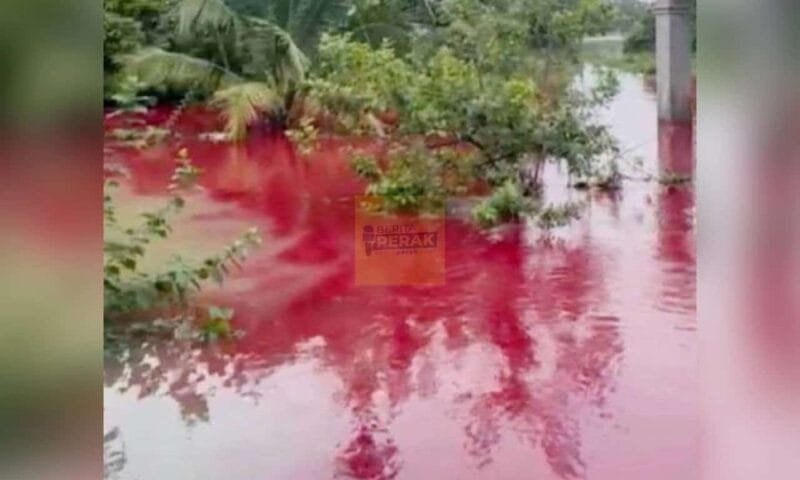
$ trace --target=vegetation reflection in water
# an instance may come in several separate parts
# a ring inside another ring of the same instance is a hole
[[[305,177],[315,195],[304,204],[273,189],[226,197],[232,186],[218,177],[226,175],[225,165],[215,159],[216,147],[196,160],[205,170],[199,179],[218,200],[277,219],[308,211],[274,240],[267,238],[265,243],[295,238],[277,257],[254,257],[245,288],[214,299],[236,308],[238,326],[246,332],[240,340],[206,346],[148,333],[133,336],[118,349],[107,351],[106,383],[114,404],[125,398],[174,400],[186,425],[224,429],[229,419],[218,402],[230,392],[243,399],[235,408],[245,417],[280,407],[296,381],[311,382],[316,389],[313,411],[332,420],[348,412],[349,433],[334,437],[321,433],[339,472],[358,478],[390,478],[403,472],[403,459],[419,458],[403,448],[399,425],[422,405],[462,426],[461,439],[441,431],[443,441],[461,446],[473,461],[464,468],[495,469],[493,458],[520,435],[531,450],[543,449],[553,470],[565,477],[580,475],[586,467],[581,451],[580,406],[604,409],[605,400],[614,387],[625,344],[616,308],[608,304],[608,245],[599,247],[591,234],[561,240],[561,234],[530,243],[525,228],[515,226],[496,237],[487,237],[455,218],[448,223],[449,252],[447,286],[437,289],[418,288],[354,289],[348,259],[353,250],[352,205],[340,206],[329,198],[348,169],[330,170],[344,159],[342,152],[312,158],[309,170],[301,174],[302,159],[284,165],[280,159],[248,158],[236,162],[253,165],[255,176],[269,179],[286,167],[287,180]],[[657,254],[671,272],[663,294],[691,297],[690,269],[670,266],[693,264],[684,244],[691,226],[686,220],[687,192],[664,190],[657,200],[665,206]],[[131,159],[131,179],[145,192],[162,179],[136,154]],[[293,286],[311,266],[327,272],[297,292]],[[121,427],[108,443],[126,439],[126,422],[112,415],[108,424]],[[215,226],[213,219],[199,222],[200,231]],[[329,374],[338,379],[332,387],[321,379]],[[278,297],[289,301],[281,307],[271,306]],[[605,209],[600,202],[593,214],[595,218]],[[615,208],[635,208],[629,200]],[[625,222],[628,235],[638,230]],[[609,210],[619,200],[607,199]],[[299,369],[298,378],[285,375]],[[634,264],[646,260],[633,255]],[[263,151],[276,151],[274,143]]]
[[[145,214],[143,227],[129,229],[118,224],[111,189],[105,199],[106,383],[111,398],[173,399],[186,426],[213,424],[214,399],[230,391],[240,399],[283,401],[273,390],[293,391],[281,375],[295,367],[314,370],[302,380],[316,382],[325,374],[335,379],[335,388],[320,384],[319,399],[310,400],[322,415],[347,413],[346,434],[321,434],[333,450],[327,475],[388,480],[404,473],[403,413],[421,406],[458,426],[458,439],[438,423],[443,442],[461,446],[474,463],[461,470],[466,476],[487,469],[513,436],[530,451],[539,451],[557,478],[583,477],[588,467],[581,446],[581,407],[603,408],[622,362],[624,339],[616,309],[609,304],[607,254],[593,245],[591,234],[567,240],[546,233],[533,243],[527,236],[570,224],[590,208],[595,194],[615,202],[624,177],[625,152],[597,114],[618,92],[615,71],[598,64],[590,89],[573,80],[583,69],[583,39],[618,26],[621,17],[603,0],[405,0],[401,1],[105,0],[105,57],[108,146],[106,164],[128,167],[126,182],[148,182],[142,163],[178,160],[173,179],[177,187],[202,184],[202,201],[234,205],[265,230],[264,249],[274,241],[290,245],[272,256],[256,252],[243,272],[232,274],[256,285],[199,292],[205,279],[220,281],[262,238],[253,228],[223,251],[193,264],[184,253],[155,273],[140,271],[139,262],[150,242],[168,236],[184,205],[178,188],[172,188],[166,209]],[[385,212],[435,212],[451,197],[468,200],[470,215],[447,219],[448,268],[446,287],[354,289],[348,261],[352,251],[351,210],[327,183],[337,183],[350,197],[365,193],[380,197]],[[126,474],[125,425],[110,418],[106,440],[106,477]],[[689,231],[683,206],[665,226],[665,242],[683,243]],[[230,161],[237,183],[261,183],[256,191],[222,189],[219,164]],[[673,243],[659,250],[661,262],[679,262],[684,274],[694,260]],[[550,195],[546,171],[564,170],[559,181],[581,190],[571,195]],[[277,164],[274,138],[292,142],[287,171]],[[683,178],[663,177],[674,197],[687,195]],[[670,279],[665,295],[674,295],[680,280]]]

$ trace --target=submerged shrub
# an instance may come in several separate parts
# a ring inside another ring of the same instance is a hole
[[[172,231],[170,220],[183,209],[185,201],[181,193],[192,186],[200,171],[192,165],[186,150],[179,152],[178,164],[172,177],[170,187],[171,197],[161,209],[141,214],[141,224],[134,226],[123,226],[118,221],[111,191],[116,185],[115,180],[107,180],[104,189],[104,315],[107,319],[120,314],[145,311],[173,306],[186,306],[191,294],[200,290],[203,283],[210,280],[221,284],[234,266],[239,266],[247,258],[249,251],[260,243],[261,239],[256,229],[250,229],[219,253],[198,261],[186,260],[182,255],[176,254],[159,270],[153,272],[143,271],[140,266],[149,246],[155,241],[168,238]]]
[[[494,190],[491,195],[473,208],[472,215],[474,221],[483,228],[489,228],[503,223],[520,221],[524,218],[532,218],[538,228],[546,230],[566,225],[580,217],[581,204],[570,202],[560,205],[548,205],[543,207],[535,200],[522,194],[520,187],[514,183],[509,181]]]
[[[156,101],[152,96],[142,95],[141,92],[145,89],[146,85],[134,76],[121,76],[111,85],[107,86],[109,93],[109,99],[114,103],[116,110],[111,114],[116,115],[123,113],[142,113],[147,111],[147,107],[151,106]]]
[[[381,175],[381,171],[374,157],[368,155],[354,154],[350,160],[350,166],[354,173],[360,177],[370,182],[374,182],[380,179]]]
[[[581,204],[569,202],[565,204],[556,206],[552,205],[547,206],[538,211],[536,217],[536,222],[537,226],[543,229],[551,229],[567,225],[573,220],[577,220],[580,216]]]
[[[149,125],[147,125],[142,128],[118,128],[111,131],[109,135],[113,139],[121,146],[139,149],[144,149],[161,143],[167,139],[172,133],[170,130]]]
[[[299,120],[297,127],[286,130],[286,135],[301,155],[308,155],[314,151],[317,145],[319,135],[319,131],[313,122],[313,118],[306,116]]]
[[[507,180],[504,184],[494,190],[491,195],[473,208],[472,215],[474,221],[481,226],[487,228],[502,223],[519,220],[525,215],[533,210],[533,206],[532,201],[524,196],[520,187],[515,183]]]
[[[309,83],[312,94],[327,111],[335,112],[341,124],[360,130],[368,116],[390,110],[396,113],[396,128],[404,135],[434,135],[453,139],[457,143],[471,144],[480,154],[481,176],[495,185],[501,185],[507,180],[519,181],[529,162],[565,161],[572,173],[587,172],[594,157],[615,147],[613,141],[604,126],[594,123],[591,113],[594,107],[607,101],[616,91],[615,77],[605,74],[601,75],[597,88],[585,93],[569,88],[556,92],[544,92],[522,71],[503,76],[479,62],[465,60],[454,47],[441,47],[428,58],[414,60],[397,56],[388,43],[375,50],[344,35],[328,35],[323,38],[317,79]]]
[[[435,174],[437,159],[422,148],[416,148],[395,153],[390,156],[388,168],[381,172],[380,176],[368,186],[366,193],[377,197],[381,200],[382,209],[389,211],[412,212],[435,210],[444,204],[446,194],[440,178]]]
[[[213,341],[232,337],[234,333],[233,329],[230,323],[234,313],[233,309],[210,306],[207,311],[207,318],[201,325],[199,331],[203,340],[208,341]]]
[[[379,198],[381,209],[392,212],[429,212],[438,211],[444,204],[447,196],[463,194],[475,179],[474,168],[474,156],[457,152],[446,148],[431,150],[420,144],[410,146],[398,145],[389,153],[385,162],[386,166],[382,168],[374,157],[362,154],[354,154],[351,158],[351,167],[355,173],[369,182],[366,193]]]
[[[415,43],[412,50],[397,50],[386,37],[366,38],[363,31],[340,34],[322,32],[332,26],[323,13],[344,13],[339,2],[313,2],[318,15],[306,22],[297,22],[306,10],[291,2],[285,11],[259,10],[254,18],[217,0],[204,10],[200,2],[184,2],[178,32],[199,43],[210,41],[208,32],[221,34],[209,52],[146,49],[130,57],[128,68],[152,84],[187,84],[212,90],[227,119],[228,139],[242,140],[249,126],[266,116],[272,124],[285,129],[301,153],[309,153],[317,142],[317,127],[328,126],[339,132],[376,134],[393,140],[437,136],[459,146],[462,153],[405,146],[390,154],[384,166],[364,159],[352,161],[354,170],[369,182],[366,193],[382,197],[387,210],[423,211],[442,205],[445,196],[464,192],[476,179],[496,188],[494,201],[513,204],[510,184],[522,198],[533,197],[540,188],[539,174],[545,162],[564,162],[573,176],[586,174],[600,155],[615,148],[611,135],[591,116],[595,107],[604,103],[614,93],[613,82],[603,82],[589,93],[575,86],[564,72],[582,38],[605,26],[609,11],[601,0],[573,2],[491,2],[460,0],[425,3],[424,23],[414,22],[414,31],[402,37]],[[390,2],[362,2],[350,11],[350,20],[397,12]],[[515,207],[507,210],[487,201],[482,223],[498,218],[518,218]],[[308,27],[314,34],[301,39],[298,26]],[[464,154],[463,145],[470,145],[469,154]]]

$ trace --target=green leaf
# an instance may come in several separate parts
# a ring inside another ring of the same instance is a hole
[[[206,60],[179,53],[169,52],[153,46],[124,57],[124,68],[128,74],[137,76],[146,85],[155,87],[169,85],[179,88],[198,88],[208,91],[212,91],[224,86],[240,83],[243,79],[233,72]]]
[[[247,134],[247,127],[256,121],[260,114],[275,112],[282,106],[281,99],[272,86],[262,82],[249,82],[226,88],[215,93],[212,104],[221,109],[226,122],[225,130],[229,138],[235,141],[241,141],[245,139]]]

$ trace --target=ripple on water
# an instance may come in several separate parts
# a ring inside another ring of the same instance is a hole
[[[513,225],[485,235],[455,218],[447,219],[446,284],[440,287],[358,287],[354,285],[353,195],[364,187],[350,173],[340,142],[328,141],[308,160],[295,157],[285,139],[256,134],[241,148],[193,142],[187,134],[187,147],[203,171],[199,210],[175,225],[188,233],[179,240],[213,246],[253,223],[264,229],[266,244],[226,286],[208,297],[236,309],[235,324],[247,332],[240,341],[207,346],[162,341],[132,342],[105,363],[106,422],[119,428],[108,443],[113,449],[125,448],[126,465],[119,467],[121,455],[108,456],[122,478],[193,478],[198,471],[206,478],[299,480],[328,478],[401,479],[455,478],[465,480],[518,478],[521,471],[541,479],[620,479],[620,469],[642,472],[637,478],[686,478],[695,422],[686,400],[692,356],[673,356],[677,342],[693,346],[695,324],[693,230],[689,213],[694,200],[691,192],[634,184],[615,197],[581,196],[590,203],[583,219],[549,234],[529,225]],[[127,152],[123,156],[131,174],[129,208],[165,190],[173,164],[167,148],[162,154]],[[654,110],[654,104],[635,77],[625,77],[620,102]],[[636,135],[655,139],[655,126],[636,121]],[[661,335],[660,325],[681,330],[679,338]],[[571,198],[559,176],[554,195]],[[646,151],[648,167],[657,167],[655,153]],[[187,116],[187,122],[206,125],[209,119]]]

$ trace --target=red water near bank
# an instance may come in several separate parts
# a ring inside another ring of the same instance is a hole
[[[212,129],[215,120],[190,111],[181,119],[182,143],[203,171],[201,192],[190,196],[187,214],[176,222],[176,241],[182,251],[213,251],[247,227],[258,226],[264,234],[264,245],[223,289],[207,292],[206,301],[234,307],[236,326],[246,333],[240,341],[203,347],[163,342],[140,345],[106,364],[106,429],[118,428],[127,460],[119,478],[316,480],[330,478],[383,479],[669,479],[698,477],[698,429],[694,277],[693,193],[689,188],[630,181],[617,194],[571,192],[555,167],[547,172],[547,195],[555,201],[569,198],[589,202],[581,220],[548,235],[531,226],[513,225],[487,236],[459,219],[447,219],[444,286],[360,287],[354,285],[354,196],[364,189],[350,172],[344,148],[354,141],[327,140],[308,158],[296,156],[285,138],[266,134],[253,136],[244,146],[216,145],[194,139],[193,132]],[[683,169],[691,163],[691,145],[673,128],[656,128],[655,103],[636,78],[624,76],[622,92],[607,117],[622,143],[643,157],[644,168],[654,173],[661,166]],[[128,207],[149,204],[164,195],[178,144],[142,152],[120,151],[120,162],[131,172],[119,200]],[[659,130],[673,146],[658,148]]]

